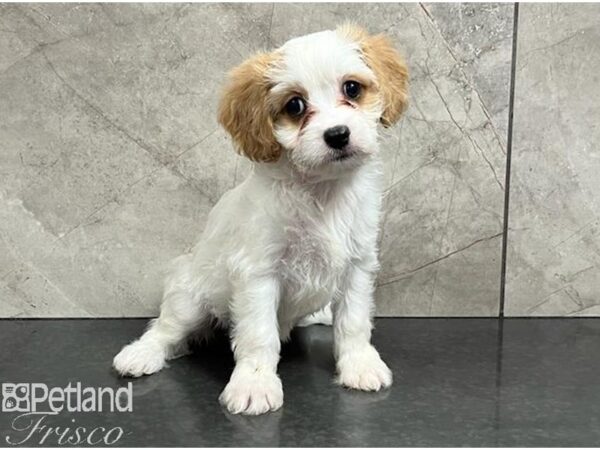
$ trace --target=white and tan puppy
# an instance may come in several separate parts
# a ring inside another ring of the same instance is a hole
[[[204,233],[192,252],[175,259],[165,285],[161,312],[141,338],[123,348],[112,364],[122,375],[139,376],[159,371],[167,360],[183,353],[190,334],[218,325],[229,326],[236,367],[219,399],[231,413],[260,414],[282,407],[283,389],[277,373],[281,340],[285,340],[294,326],[311,314],[332,309],[338,383],[349,388],[376,391],[392,384],[392,374],[371,343],[374,283],[378,266],[377,239],[381,206],[381,164],[378,152],[378,125],[389,126],[398,120],[407,102],[407,66],[383,35],[372,36],[358,27],[350,25],[293,39],[274,52],[257,54],[232,71],[220,102],[219,121],[232,137],[241,154],[255,162],[251,175],[241,184],[224,195],[210,213]]]

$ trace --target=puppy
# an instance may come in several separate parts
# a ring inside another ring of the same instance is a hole
[[[224,195],[211,211],[202,237],[191,253],[176,258],[166,280],[160,316],[153,321],[141,338],[124,347],[114,359],[113,366],[122,375],[139,376],[159,371],[167,360],[183,353],[189,336],[217,325],[229,327],[236,366],[219,400],[231,413],[260,414],[281,408],[284,394],[277,370],[281,341],[287,339],[292,328],[316,312],[318,320],[328,320],[328,311],[332,312],[338,384],[351,388],[375,392],[392,384],[392,374],[371,343],[374,283],[378,267],[377,240],[381,203],[381,163],[378,154],[378,125],[389,126],[398,120],[407,103],[407,67],[388,40],[382,35],[373,36],[357,26],[347,25],[335,29],[292,39],[277,50],[253,56],[231,72],[219,108],[219,123],[230,133],[240,153],[254,161],[252,174],[241,184]]]

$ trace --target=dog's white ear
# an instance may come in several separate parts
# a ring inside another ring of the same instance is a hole
[[[397,122],[408,105],[408,69],[403,59],[393,46],[390,40],[384,34],[371,35],[364,29],[354,24],[344,24],[337,29],[338,33],[358,43],[364,59],[366,63],[375,74],[383,105],[381,121],[384,126],[390,126]]]
[[[239,152],[253,161],[269,162],[277,160],[281,153],[281,146],[275,139],[273,129],[273,114],[267,99],[270,87],[268,72],[276,59],[276,55],[272,53],[259,53],[247,60],[231,71],[220,101],[218,116],[219,123],[230,133]]]

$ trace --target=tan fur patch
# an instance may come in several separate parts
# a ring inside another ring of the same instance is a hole
[[[381,121],[384,126],[389,126],[398,121],[402,113],[406,109],[408,102],[408,69],[403,59],[386,36],[382,35],[369,35],[367,31],[355,24],[346,24],[339,27],[336,31],[341,35],[359,44],[366,63],[375,74],[379,91],[383,104],[383,110]]]
[[[218,121],[231,135],[240,153],[255,161],[268,162],[277,160],[281,153],[281,147],[275,139],[273,131],[273,119],[276,112],[272,110],[268,100],[268,96],[271,83],[268,77],[268,72],[279,59],[279,55],[275,53],[259,53],[244,62],[230,72],[228,81],[224,89],[219,106]]]

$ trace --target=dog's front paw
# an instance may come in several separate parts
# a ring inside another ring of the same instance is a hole
[[[380,389],[389,387],[392,383],[392,372],[382,360],[374,347],[369,345],[363,349],[349,351],[341,355],[337,362],[338,374],[337,382],[346,387],[366,391],[379,391]]]
[[[283,393],[281,381],[275,372],[258,370],[254,371],[246,368],[236,368],[233,373],[229,382],[220,396],[219,400],[228,410],[231,414],[237,414],[258,415],[279,409],[283,403]]]
[[[153,341],[140,339],[124,347],[113,359],[113,368],[123,376],[128,376],[139,377],[143,375],[147,375],[160,371],[165,365],[166,355],[163,347]]]

